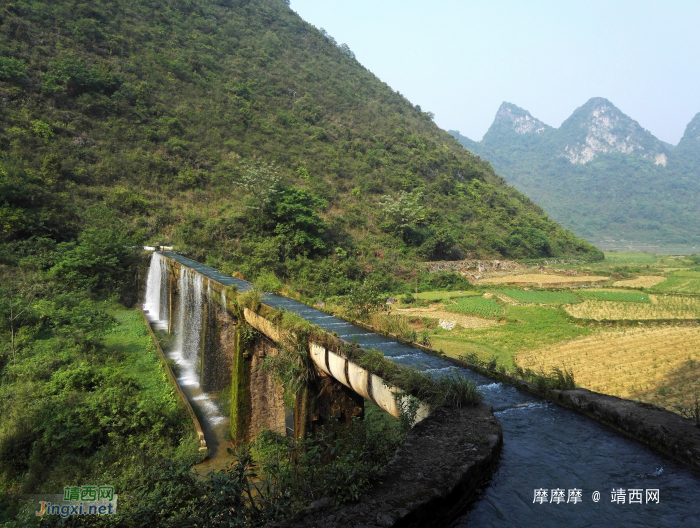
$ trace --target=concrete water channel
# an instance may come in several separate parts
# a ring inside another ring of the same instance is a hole
[[[459,373],[475,381],[484,395],[485,402],[492,405],[503,430],[504,446],[499,466],[488,483],[480,489],[477,498],[463,515],[452,523],[451,527],[474,526],[510,527],[565,527],[570,528],[598,526],[651,527],[685,527],[700,526],[700,477],[697,472],[574,411],[555,405],[528,393],[460,366]],[[428,354],[422,350],[370,331],[294,300],[267,293],[262,300],[267,306],[292,312],[349,342],[355,342],[365,349],[378,349],[390,360],[438,375],[456,368],[449,360]],[[162,251],[163,255],[212,280],[245,291],[252,287],[248,282],[234,278],[172,252]],[[641,490],[641,503],[630,503],[628,490]],[[535,502],[535,490],[548,490],[546,503]],[[581,490],[581,502],[568,501],[568,490]],[[551,490],[563,490],[565,497],[562,502],[551,501]],[[613,490],[625,490],[625,502],[613,501]],[[658,490],[658,501],[647,502],[646,490]],[[199,394],[200,402],[209,401],[206,394]],[[215,423],[221,416],[212,411]],[[209,419],[205,411],[204,422]]]

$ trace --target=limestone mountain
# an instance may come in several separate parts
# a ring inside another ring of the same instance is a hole
[[[491,126],[479,143],[451,131],[464,147],[492,163],[498,173],[544,208],[554,219],[600,246],[610,248],[661,248],[670,250],[693,251],[694,246],[700,246],[700,211],[697,206],[700,193],[700,114],[693,119],[679,145],[674,147],[658,139],[606,99],[596,97],[580,107],[558,128],[553,128],[532,117],[529,112],[509,103],[502,103]]]
[[[617,153],[629,155],[652,161],[656,164],[666,165],[669,150],[667,146],[604,98],[592,98],[584,105],[576,110],[559,128],[554,138],[559,145],[560,153],[572,163],[584,164],[594,160],[598,156],[610,153]]]
[[[485,144],[501,142],[504,137],[540,138],[546,135],[552,128],[541,121],[531,116],[529,112],[511,103],[504,102],[499,109],[493,123],[483,138]]]

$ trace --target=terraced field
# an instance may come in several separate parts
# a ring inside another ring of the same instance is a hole
[[[444,308],[448,311],[475,315],[485,317],[499,318],[505,315],[505,308],[490,298],[482,297],[470,297],[468,298],[462,298],[458,300],[456,305],[448,305]]]
[[[482,296],[481,292],[475,291],[430,291],[426,292],[422,292],[415,294],[416,299],[427,300],[436,302],[447,299],[451,299],[463,297]]]
[[[638,328],[604,332],[545,348],[536,352],[518,355],[516,360],[520,366],[548,371],[553,367],[564,367],[572,370],[577,384],[595,391],[657,404],[675,411],[674,405],[689,404],[694,391],[700,391],[700,326]]]
[[[652,290],[656,292],[669,292],[691,294],[700,294],[700,271],[690,270],[681,270],[671,274],[666,281],[655,286]]]
[[[649,297],[646,293],[626,291],[602,290],[581,290],[576,293],[584,299],[588,299],[602,301],[626,302],[641,303],[650,303],[651,301]]]
[[[580,299],[574,294],[566,292],[557,292],[530,290],[498,290],[495,292],[501,296],[505,296],[506,302],[509,299],[516,303],[531,304],[556,305],[575,303],[580,302]]]
[[[566,312],[576,318],[601,321],[606,320],[610,321],[625,320],[695,320],[700,319],[700,298],[671,295],[649,295],[650,303],[636,302],[619,302],[611,301],[587,300],[581,303],[565,306]]]
[[[512,284],[523,285],[546,286],[562,286],[577,285],[601,283],[609,280],[609,277],[603,276],[571,275],[543,274],[533,273],[531,274],[514,274],[505,276],[484,278],[477,282],[480,284]]]
[[[613,287],[644,288],[651,288],[667,280],[668,277],[652,275],[640,275],[634,279],[620,280],[613,283]]]

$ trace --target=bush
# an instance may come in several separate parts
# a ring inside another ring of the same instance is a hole
[[[135,263],[135,255],[130,247],[130,241],[119,232],[109,229],[94,227],[89,227],[79,235],[77,243],[71,242],[59,244],[57,248],[57,262],[51,271],[57,278],[73,288],[111,293],[119,290],[129,283],[131,270]]]

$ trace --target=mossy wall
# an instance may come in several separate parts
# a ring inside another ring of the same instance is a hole
[[[240,444],[245,442],[250,421],[249,363],[246,366],[246,358],[244,358],[245,349],[245,344],[242,337],[243,331],[241,327],[243,323],[239,323],[235,330],[234,349],[231,372],[231,397],[230,438],[234,444]]]

